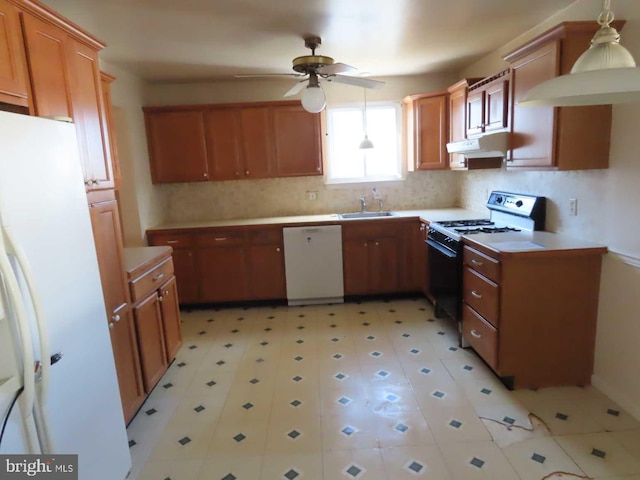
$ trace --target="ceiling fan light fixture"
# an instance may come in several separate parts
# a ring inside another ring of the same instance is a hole
[[[569,74],[559,76],[541,83],[529,91],[518,104],[525,106],[578,106],[612,104],[640,101],[640,69],[627,49],[620,44],[620,34],[610,24],[615,17],[610,8],[610,0],[603,0],[603,9],[598,18],[601,27],[595,34],[588,49],[578,58]]]
[[[310,84],[304,89],[301,100],[301,104],[306,111],[312,113],[319,113],[325,108],[326,104],[326,97],[324,92],[320,85],[317,84],[315,85]]]

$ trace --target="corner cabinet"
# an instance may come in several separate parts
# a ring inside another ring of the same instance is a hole
[[[321,131],[320,114],[312,114],[305,111],[298,102],[263,102],[261,103],[152,107],[144,107],[153,183],[158,183],[252,179],[318,175],[322,175]]]
[[[565,22],[546,32],[504,57],[510,64],[510,89],[511,141],[507,158],[507,169],[548,170],[572,170],[608,168],[612,111],[611,105],[572,107],[528,107],[517,105],[530,89],[542,82],[570,72],[574,63],[589,43],[598,26],[595,22]],[[617,21],[613,24],[619,31],[624,23]]]
[[[440,170],[448,168],[448,155],[446,151],[446,144],[448,140],[448,91],[441,91],[428,94],[414,95],[405,98],[404,102],[406,109],[406,119],[408,136],[407,141],[408,147],[409,171],[424,170]]]

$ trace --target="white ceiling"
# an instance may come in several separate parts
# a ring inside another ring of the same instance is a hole
[[[230,78],[235,74],[276,72],[291,73],[291,59],[309,53],[302,38],[309,34],[321,35],[323,44],[316,52],[357,67],[373,76],[407,75],[434,72],[454,72],[495,49],[571,4],[573,0],[171,0],[42,0],[48,5],[106,42],[109,46],[101,55],[106,60],[120,65],[152,82],[198,81]]]

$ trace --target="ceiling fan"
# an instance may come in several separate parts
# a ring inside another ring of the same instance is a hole
[[[304,36],[305,47],[311,49],[311,55],[300,56],[293,59],[293,70],[297,73],[281,74],[256,74],[236,75],[237,78],[272,76],[284,76],[305,77],[284,94],[284,97],[289,97],[297,94],[304,89],[302,96],[302,105],[304,109],[312,113],[322,112],[326,104],[326,98],[323,90],[319,83],[319,79],[350,85],[376,89],[382,87],[385,83],[380,81],[362,77],[343,75],[343,73],[356,72],[356,68],[340,62],[334,62],[333,58],[326,56],[316,55],[315,51],[321,44],[321,38],[317,36]]]

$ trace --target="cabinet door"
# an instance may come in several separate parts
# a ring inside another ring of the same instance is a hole
[[[466,87],[451,93],[449,97],[449,112],[450,118],[449,141],[454,142],[466,139]],[[461,169],[466,167],[466,161],[463,155],[457,154],[450,154],[449,164],[451,169]]]
[[[161,286],[159,290],[160,294],[159,299],[161,302],[161,309],[167,362],[170,363],[175,357],[182,344],[182,339],[178,301],[176,278],[172,277],[171,279]]]
[[[192,249],[174,249],[172,254],[177,285],[178,297],[180,304],[186,304],[197,303],[199,300],[197,278],[194,253]]]
[[[485,107],[484,132],[507,129],[507,125],[508,114],[508,80],[498,80],[486,86],[485,95]]]
[[[301,106],[277,106],[272,108],[275,150],[275,174],[279,177],[310,175],[322,175],[320,114],[313,114],[305,111]]]
[[[123,410],[126,424],[130,422],[145,398],[136,333],[131,311],[127,308],[119,314],[121,318],[118,322],[110,321],[110,335]]]
[[[424,242],[424,228],[420,221],[402,224],[402,237],[401,248],[399,254],[401,260],[400,267],[400,279],[399,290],[410,292],[422,292],[423,288],[424,278],[426,275],[426,246]]]
[[[240,153],[240,135],[239,110],[230,108],[209,110],[204,113],[206,143],[210,176],[212,180],[231,180],[244,177],[244,169]]]
[[[117,144],[115,136],[115,130],[111,91],[111,85],[115,78],[101,71],[101,85],[104,110],[104,115],[106,123],[106,130],[109,142],[109,147],[113,177],[114,188],[119,189],[122,182],[118,153]]]
[[[370,293],[393,293],[398,291],[399,285],[399,274],[398,247],[396,238],[378,238],[369,242],[369,261],[370,269],[369,273],[370,279]]]
[[[469,93],[468,92],[467,101],[467,115],[466,132],[468,136],[476,135],[482,133],[484,128],[484,121],[485,115],[484,110],[485,102],[484,98],[485,94],[483,88]]]
[[[44,117],[62,117],[73,118],[72,102],[66,45],[69,37],[62,29],[25,14],[23,18],[24,34],[28,56],[28,62],[33,98],[33,103],[36,115]]]
[[[209,177],[204,127],[203,113],[199,111],[172,111],[170,112],[146,112],[145,117],[153,183],[208,181]]]
[[[421,170],[444,169],[448,167],[448,158],[446,152],[446,144],[448,136],[446,111],[447,105],[447,95],[442,95],[415,100],[414,110],[415,146],[415,155],[416,169]]]
[[[269,245],[253,245],[249,247],[249,296],[250,300],[279,299],[286,298],[286,289],[285,270],[283,252],[281,245],[275,244]]]
[[[85,180],[88,190],[98,190],[113,189],[115,185],[111,161],[111,153],[107,128],[107,124],[102,96],[99,64],[97,51],[88,47],[73,39],[69,38],[67,42],[67,49],[70,74],[73,117],[77,132],[81,155],[84,167]]]
[[[90,205],[90,213],[105,303],[108,315],[111,316],[129,302],[129,290],[126,272],[123,266],[124,262],[123,248],[120,222],[118,211],[117,200]]]
[[[521,107],[517,104],[530,89],[544,81],[556,77],[557,71],[558,43],[554,42],[512,64],[511,69],[512,114],[510,155],[507,159],[508,166],[527,167],[547,167],[553,165],[554,160],[555,126],[556,117],[554,107]]]
[[[242,156],[244,163],[244,172],[242,172],[244,178],[267,178],[273,176],[273,157],[274,153],[273,149],[271,124],[270,117],[270,110],[266,107],[247,107],[240,110],[240,118],[242,137],[241,141],[242,151]]]
[[[26,60],[22,42],[18,10],[5,0],[0,0],[0,102],[15,104],[28,107],[28,93],[26,73]]]
[[[138,304],[134,309],[135,322],[142,368],[145,391],[149,393],[160,379],[166,370],[168,363],[166,358],[164,337],[162,323],[159,298],[156,292]]]
[[[344,295],[362,295],[371,293],[369,285],[370,281],[370,260],[369,256],[370,242],[364,239],[343,240],[343,253]]]
[[[226,247],[201,247],[197,249],[197,276],[200,289],[200,301],[205,302],[217,302],[240,301],[246,299],[246,260],[244,246],[230,246]]]

